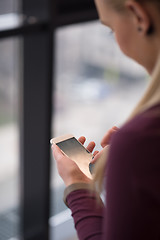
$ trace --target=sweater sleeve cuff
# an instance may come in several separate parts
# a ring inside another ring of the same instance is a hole
[[[63,199],[66,206],[68,207],[67,201],[67,197],[71,192],[82,189],[84,190],[84,189],[89,191],[91,192],[93,191],[90,184],[86,183],[75,183],[73,184],[72,184],[65,188],[64,192],[64,196]]]

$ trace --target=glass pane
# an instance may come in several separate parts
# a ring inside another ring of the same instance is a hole
[[[18,106],[19,84],[18,80],[19,76],[19,65],[20,61],[19,56],[19,49],[20,39],[5,39],[0,41],[0,157],[0,222],[0,239],[4,240],[19,236],[18,235],[18,221],[19,191],[19,170],[19,137],[18,114]]]
[[[94,140],[97,145],[96,149],[100,150],[100,142],[103,136],[109,128],[115,125],[120,126],[125,120],[146,88],[147,84],[147,74],[140,66],[123,55],[115,42],[113,34],[105,27],[96,21],[89,23],[81,24],[58,29],[56,35],[56,74],[53,123],[52,135],[53,137],[69,133],[73,133],[77,138],[82,135],[86,136],[88,142]],[[62,181],[58,176],[56,168],[53,161],[52,176],[52,187],[55,191],[53,203],[53,210],[52,214],[56,214],[65,209],[62,199],[64,187]]]
[[[20,6],[21,0],[0,0],[0,14],[13,13],[18,13],[20,10]]]

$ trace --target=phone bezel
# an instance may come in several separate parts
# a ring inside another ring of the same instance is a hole
[[[52,144],[57,144],[58,143],[66,140],[74,137],[74,135],[72,134],[64,134],[66,135],[59,136],[51,139],[50,142]]]

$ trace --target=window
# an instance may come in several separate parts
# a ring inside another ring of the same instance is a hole
[[[19,0],[1,0],[0,3],[0,14],[15,13],[19,12],[20,11],[20,7],[21,1]]]
[[[0,160],[0,226],[0,239],[3,240],[8,239],[12,237],[17,237],[18,233],[19,223],[19,162],[19,121],[18,123],[19,115],[18,109],[19,101],[19,73],[18,68],[20,60],[19,49],[20,39],[16,38],[9,39],[0,41],[0,105],[0,151],[1,155]]]
[[[69,133],[74,134],[77,138],[83,134],[87,138],[87,142],[94,140],[97,145],[96,149],[100,150],[100,141],[107,130],[114,125],[120,126],[125,120],[142,94],[147,84],[147,74],[141,67],[123,55],[115,42],[114,37],[106,27],[102,25],[97,21],[60,28],[56,32],[56,79],[54,93],[55,110],[52,121],[52,136],[57,136]],[[53,225],[57,223],[59,218],[59,226],[63,225],[63,231],[60,230],[58,239],[68,239],[74,236],[73,223],[70,219],[70,212],[65,207],[62,201],[64,185],[57,172],[53,161],[52,174],[52,188],[55,192],[52,206],[55,217],[53,217]],[[70,222],[70,235],[65,232]]]
[[[0,151],[1,155],[0,166],[0,236],[0,240],[17,239],[21,238],[30,240],[39,239],[48,239],[49,198],[49,146],[48,142],[50,134],[50,100],[50,92],[52,57],[52,41],[53,35],[50,34],[51,30],[48,26],[49,22],[39,19],[34,11],[32,16],[27,13],[30,9],[34,10],[35,2],[36,1],[12,1],[6,0],[0,2],[1,11],[0,20],[0,62],[0,139]],[[43,9],[37,9],[44,13],[47,6],[46,1],[44,1]],[[19,7],[19,3],[23,3],[23,11]],[[25,14],[19,16],[20,11]],[[38,1],[40,7],[42,1]],[[41,143],[43,148],[39,150]],[[40,139],[38,143],[36,139]]]

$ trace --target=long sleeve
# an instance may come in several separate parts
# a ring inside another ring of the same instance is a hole
[[[74,219],[75,223],[75,227],[77,231],[79,239],[90,239],[97,240],[102,238],[102,232],[103,218],[104,206],[100,199],[98,203],[96,194],[92,193],[86,189],[82,190],[84,189],[80,190],[79,190],[71,192],[67,198],[67,202],[72,211],[72,215]]]
[[[75,226],[80,240],[135,240],[152,240],[160,240],[160,154],[160,116],[156,117],[151,111],[140,115],[122,127],[115,135],[112,140],[109,154],[106,172],[106,206],[100,205],[98,208],[96,197],[90,195],[86,189],[79,190],[71,192],[67,197],[67,201],[72,213],[75,222]]]
[[[160,116],[153,118],[151,113],[139,116],[131,122],[124,126],[113,140],[108,163],[106,188],[107,192],[107,205],[105,211],[104,239],[111,240],[125,240],[130,239],[143,240],[141,239],[150,240],[156,240],[160,239],[160,159]]]

